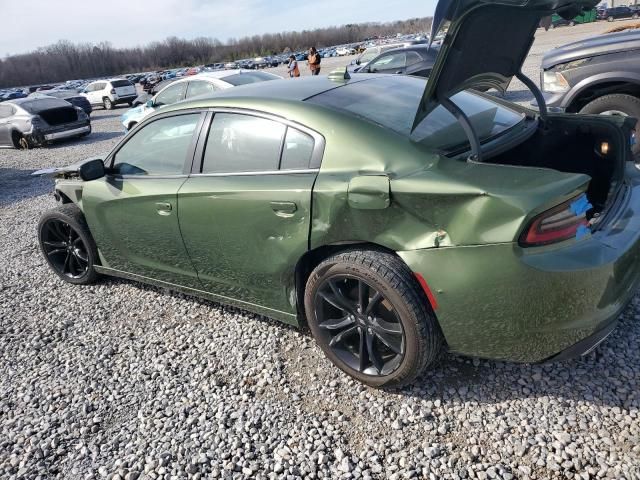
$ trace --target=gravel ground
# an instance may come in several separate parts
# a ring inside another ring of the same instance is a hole
[[[620,328],[595,352],[579,360],[549,365],[521,365],[445,356],[415,385],[393,393],[372,390],[354,382],[331,366],[307,334],[243,311],[125,281],[108,279],[88,288],[62,284],[46,267],[36,245],[35,228],[40,213],[53,206],[50,180],[32,180],[27,174],[38,168],[65,164],[108,150],[120,139],[119,110],[93,114],[93,133],[88,138],[30,151],[0,150],[0,358],[0,478],[108,478],[112,479],[223,478],[540,478],[640,478],[640,297],[622,314]],[[537,72],[540,51],[593,32],[594,25],[541,32],[525,69]]]

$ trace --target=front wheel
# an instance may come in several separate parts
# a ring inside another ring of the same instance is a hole
[[[611,16],[607,18],[608,23],[609,22],[613,22],[614,21],[614,17]]]
[[[98,275],[94,268],[98,258],[97,249],[83,215],[79,208],[72,204],[66,204],[44,213],[40,220],[38,227],[38,237],[41,250],[51,269],[63,280],[69,283],[83,285],[94,283]]]
[[[443,337],[425,294],[410,270],[399,258],[386,252],[362,250],[352,250],[331,257],[321,263],[310,275],[305,292],[305,310],[309,326],[317,343],[329,359],[338,367],[359,381],[373,387],[397,387],[412,382],[436,357],[443,343]]]
[[[108,110],[112,110],[113,108],[113,104],[111,100],[108,97],[103,99],[103,103],[104,109]]]
[[[640,98],[626,94],[610,94],[597,98],[586,105],[579,112],[583,114],[594,114],[605,115],[640,118]],[[632,150],[635,156],[640,155],[640,145],[638,142],[638,134],[640,131],[640,125],[636,125],[635,137],[632,143]]]

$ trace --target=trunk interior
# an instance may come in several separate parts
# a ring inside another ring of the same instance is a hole
[[[565,116],[548,118],[544,127],[540,126],[535,134],[514,148],[484,160],[487,162],[508,165],[549,168],[568,173],[580,173],[588,175],[592,178],[587,191],[587,197],[594,208],[589,212],[588,217],[603,212],[613,199],[623,177],[625,156],[628,145],[623,145],[620,129],[608,121],[592,119],[586,120],[583,115],[578,117]]]
[[[77,111],[72,107],[62,107],[42,111],[38,113],[41,118],[50,126],[55,126],[74,122],[78,120]]]

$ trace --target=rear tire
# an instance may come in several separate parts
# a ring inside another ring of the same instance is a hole
[[[75,204],[66,204],[45,212],[40,219],[38,226],[38,237],[40,248],[47,262],[56,275],[66,282],[77,285],[87,285],[95,282],[98,277],[95,267],[98,260],[97,248],[88,227],[83,214]]]
[[[106,96],[103,100],[103,106],[105,110],[112,110],[113,108],[113,104],[111,100],[107,97]]]
[[[636,125],[635,142],[632,148],[634,155],[640,155],[640,140],[639,136],[640,132],[640,98],[626,94],[610,94],[597,98],[586,105],[581,109],[579,113],[584,114],[607,114],[607,112],[618,112],[623,115],[633,117],[639,120],[639,124]]]
[[[339,368],[357,380],[372,387],[398,387],[412,382],[436,359],[444,340],[428,300],[409,268],[397,256],[381,251],[351,250],[330,257],[317,266],[308,279],[305,291],[305,310],[309,326],[316,341],[327,357]]]

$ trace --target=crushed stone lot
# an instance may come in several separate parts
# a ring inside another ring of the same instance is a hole
[[[92,287],[65,285],[49,270],[39,252],[35,230],[41,212],[54,206],[51,181],[28,176],[34,169],[64,165],[107,151],[123,136],[119,119],[124,107],[110,112],[98,110],[92,115],[93,132],[89,137],[29,151],[0,150],[0,453],[0,479],[103,479],[119,480],[188,478],[306,478],[399,479],[410,478],[545,479],[640,478],[640,296],[622,314],[618,329],[594,352],[578,360],[542,365],[524,365],[464,358],[446,354],[414,385],[395,392],[374,391],[348,378],[328,362],[309,334],[247,312],[128,281],[105,278]],[[535,79],[543,51],[606,29],[612,25],[596,24],[540,31],[524,70]],[[516,81],[509,98],[527,101]],[[349,59],[324,59],[323,72]]]

